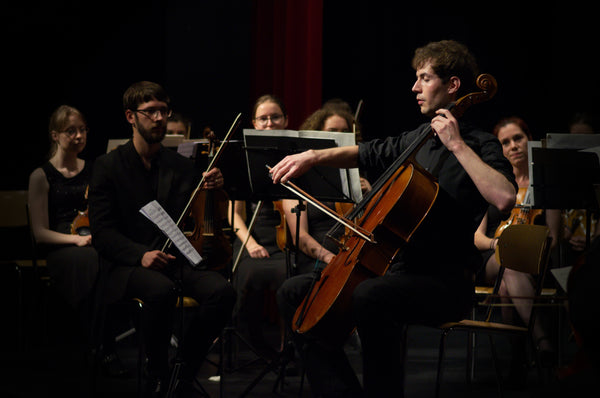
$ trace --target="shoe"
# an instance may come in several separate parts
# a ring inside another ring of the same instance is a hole
[[[537,340],[537,344],[538,356],[541,368],[550,369],[556,367],[557,363],[557,354],[553,347],[549,338],[547,337],[543,337]],[[541,343],[547,340],[547,343],[543,344]]]
[[[528,373],[529,369],[526,363],[518,361],[512,361],[510,366],[510,370],[507,378],[504,383],[508,388],[512,389],[519,390],[523,389],[527,387],[527,383]]]
[[[103,374],[108,377],[121,378],[128,376],[130,372],[124,365],[115,351],[107,354],[103,357],[101,362]]]
[[[298,367],[295,361],[291,361],[287,363],[285,367],[285,376],[299,376],[300,374]]]
[[[191,380],[192,381],[186,380],[181,380],[177,390],[177,398],[204,398],[209,397],[209,395],[195,379]]]
[[[540,350],[538,354],[539,356],[540,366],[545,369],[552,369],[556,367],[557,365],[557,354],[554,350],[550,349],[546,350]]]
[[[143,387],[142,396],[145,398],[161,398],[165,396],[168,385],[160,378],[152,377],[148,377]]]

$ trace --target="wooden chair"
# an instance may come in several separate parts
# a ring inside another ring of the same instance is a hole
[[[33,304],[45,305],[45,301],[39,299],[41,291],[49,281],[47,277],[40,271],[40,267],[45,267],[45,260],[37,258],[35,243],[30,226],[28,207],[28,190],[9,190],[0,192],[0,228],[3,234],[2,238],[5,243],[1,262],[13,266],[17,279],[16,287],[17,295],[16,299],[17,331],[18,346],[22,348],[23,344],[25,313],[37,315],[37,312],[25,311],[25,298],[30,299]],[[25,274],[33,276],[33,289],[30,296],[25,294]],[[41,315],[46,316],[45,311]],[[46,338],[46,332],[42,336]],[[46,322],[43,323],[45,330]]]
[[[2,239],[5,244],[0,262],[5,267],[10,268],[16,278],[15,290],[16,294],[15,300],[16,332],[18,347],[22,347],[23,339],[24,324],[23,319],[24,314],[23,307],[23,278],[22,267],[31,267],[33,264],[33,259],[28,237],[28,225],[26,213],[27,194],[26,190],[0,191],[0,229],[2,232]]]
[[[537,355],[536,343],[533,337],[532,333],[537,305],[542,299],[541,294],[548,261],[550,240],[548,227],[535,225],[510,225],[501,235],[498,242],[498,253],[501,267],[491,297],[496,299],[505,267],[511,269],[533,275],[536,279],[536,288],[534,297],[530,297],[534,302],[528,326],[523,327],[510,324],[491,321],[493,309],[496,307],[493,302],[489,303],[484,321],[465,319],[455,322],[449,322],[440,326],[442,331],[440,343],[436,387],[436,397],[439,397],[442,380],[446,338],[451,331],[462,331],[471,334],[483,333],[488,335],[497,379],[499,393],[502,397],[502,380],[493,335],[513,335],[526,337],[531,346],[532,352],[536,357],[536,364],[541,377],[541,369]],[[467,348],[467,361],[470,362],[472,353],[470,344]],[[469,370],[466,377],[470,381]]]

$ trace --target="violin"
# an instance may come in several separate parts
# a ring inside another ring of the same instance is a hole
[[[280,199],[279,201],[273,201],[274,210],[278,212],[280,216],[280,224],[276,226],[276,241],[278,246],[280,250],[285,251],[288,246],[288,242],[291,242],[291,238],[289,230],[287,225],[285,213],[283,207],[283,203]]]
[[[495,231],[494,238],[498,238],[509,225],[518,224],[536,224],[538,217],[542,215],[543,211],[542,209],[533,209],[531,206],[523,204],[527,188],[523,187],[518,190],[516,201],[516,206],[511,210],[511,214],[507,219],[502,221]]]
[[[568,229],[572,236],[576,236],[585,237],[587,233],[586,211],[581,209],[570,209],[564,211],[562,215],[563,223],[566,229]],[[591,218],[591,226],[590,231],[595,231],[597,222],[595,218]]]
[[[232,246],[230,241],[224,232],[224,226],[228,224],[227,218],[228,204],[229,199],[227,194],[223,189],[199,190],[192,203],[189,218],[184,227],[184,233],[190,242],[208,263],[212,269],[219,270],[224,268],[228,264],[232,257]],[[214,157],[216,142],[216,138],[213,132],[211,131],[208,155],[209,161]],[[194,228],[185,228],[191,224]]]
[[[228,225],[227,215],[229,199],[227,193],[222,189],[201,190],[204,183],[204,175],[193,193],[177,223],[178,226],[193,246],[203,258],[203,262],[210,264],[210,269],[219,270],[225,268],[232,258],[232,247],[231,242],[224,232],[223,226]],[[206,172],[210,171],[217,162],[231,135],[240,123],[241,114],[238,114],[219,149],[215,152],[217,142],[214,133],[210,136],[209,163]],[[168,238],[163,247],[162,252],[167,251],[172,243]]]
[[[419,149],[434,134],[430,126],[402,153],[375,183],[373,187],[346,217],[327,234],[331,237],[338,236],[337,229],[344,225],[350,229],[338,241],[339,251],[322,271],[313,280],[308,293],[294,314],[292,328],[295,332],[311,334],[330,346],[339,347],[355,328],[350,309],[352,292],[357,285],[368,278],[383,275],[402,246],[409,240],[431,210],[439,192],[439,186],[435,178],[420,166],[414,158]],[[485,74],[478,77],[477,86],[484,91],[468,94],[449,107],[455,117],[460,117],[469,106],[488,100],[497,92],[497,85],[493,76]],[[358,219],[353,224],[349,219]]]
[[[77,209],[77,214],[71,224],[70,229],[71,234],[74,235],[87,236],[91,235],[90,223],[88,214],[89,208],[87,208],[83,211]],[[86,201],[88,198],[88,194],[89,184],[86,188],[84,197]]]

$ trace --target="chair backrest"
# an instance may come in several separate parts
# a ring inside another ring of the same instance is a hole
[[[498,253],[501,266],[518,271],[534,275],[538,275],[543,272],[548,259],[549,249],[549,230],[546,226],[525,224],[515,224],[508,227],[503,231],[498,241]]]
[[[546,226],[526,224],[513,224],[504,229],[498,240],[497,252],[497,256],[500,266],[492,294],[493,298],[489,303],[485,318],[488,322],[491,318],[494,305],[498,295],[505,268],[530,274],[536,277],[535,296],[539,296],[543,286],[550,250],[550,241],[549,230]],[[530,320],[531,325],[535,317],[532,313]]]
[[[28,190],[13,190],[11,191],[0,191],[0,227],[7,228],[28,227],[28,222],[26,210],[26,206],[28,198]]]
[[[0,252],[0,260],[15,262],[20,265],[32,265],[32,245],[30,237],[30,231],[27,208],[28,194],[28,190],[6,190],[0,192],[0,238],[4,242],[2,254]]]

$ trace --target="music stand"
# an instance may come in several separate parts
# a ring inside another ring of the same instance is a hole
[[[597,155],[592,152],[579,151],[574,149],[544,148],[531,147],[531,169],[530,180],[533,196],[533,207],[547,209],[586,209],[587,218],[590,219],[589,212],[593,210],[599,210],[594,186],[600,183],[600,163]],[[586,247],[589,247],[590,239],[590,228],[586,230]]]
[[[280,185],[273,184],[266,166],[273,166],[286,156],[310,149],[321,149],[342,146],[355,145],[354,134],[348,133],[313,131],[274,130],[264,131],[245,129],[243,131],[250,183],[253,199],[298,199],[295,195]],[[297,186],[322,201],[347,202],[357,202],[361,200],[360,179],[358,169],[344,169],[322,166],[316,166],[294,181]]]
[[[259,200],[274,201],[282,199],[299,199],[299,204],[295,207],[296,221],[295,263],[298,257],[300,213],[303,209],[300,199],[296,195],[279,185],[274,185],[268,172],[267,166],[273,166],[286,156],[310,149],[320,149],[354,144],[354,134],[325,132],[281,130],[260,131],[244,129],[244,138],[250,185],[252,189],[252,197]],[[361,198],[360,181],[358,169],[341,169],[329,167],[314,167],[293,183],[320,201],[339,202],[358,202]],[[273,390],[275,391],[280,382],[283,386],[283,379],[287,365],[294,356],[294,349],[286,328],[284,347],[277,358],[270,362],[242,393],[240,397],[246,396],[267,373],[279,369]],[[288,266],[288,277],[293,275]]]

